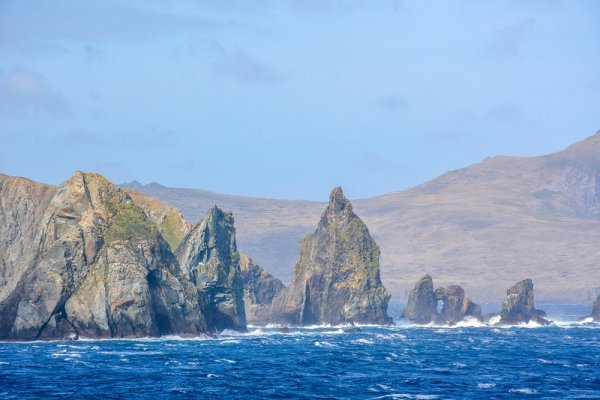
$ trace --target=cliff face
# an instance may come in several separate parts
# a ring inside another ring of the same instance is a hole
[[[56,191],[55,187],[31,181],[27,179],[7,176],[0,174],[0,302],[4,301],[8,295],[15,287],[21,278],[32,258],[32,248],[37,231],[44,213]]]
[[[533,283],[531,279],[526,279],[517,283],[511,288],[507,290],[506,295],[502,303],[502,309],[500,315],[501,318],[499,324],[504,325],[511,325],[525,323],[532,321],[543,325],[547,325],[551,322],[543,318],[547,314],[543,311],[537,310],[534,305]]]
[[[431,276],[425,274],[415,285],[409,296],[408,304],[403,312],[402,316],[418,324],[427,324],[431,322],[439,324],[454,324],[469,317],[481,320],[482,318],[480,306],[474,303],[467,297],[465,297],[464,289],[457,285],[453,285],[443,288],[443,287],[433,290],[433,282]],[[438,305],[441,301],[442,306],[438,313]]]
[[[430,275],[426,275],[418,281],[410,292],[407,305],[404,310],[401,316],[419,324],[428,324],[434,320],[437,312],[437,304],[438,302],[435,296],[433,282]]]
[[[262,325],[269,323],[271,308],[273,300],[285,287],[281,281],[253,262],[252,258],[240,253],[240,265],[242,277],[244,284],[244,302],[246,318],[248,323]]]
[[[220,331],[225,329],[246,330],[246,319],[243,300],[244,292],[240,269],[240,256],[237,250],[233,217],[230,213],[226,213],[215,206],[209,210],[207,214],[182,240],[176,252],[177,258],[184,272],[197,290],[201,309],[211,330]]]
[[[274,300],[272,318],[276,320],[297,325],[321,324],[326,323],[335,324],[351,322],[384,324],[391,323],[391,318],[387,314],[387,306],[390,296],[381,283],[379,267],[379,249],[371,237],[366,226],[354,213],[350,202],[343,194],[341,188],[336,188],[331,192],[329,204],[322,216],[316,231],[303,239],[299,257],[294,267],[292,281],[289,287]]]
[[[28,232],[35,231],[29,250],[30,256],[23,259],[19,274],[12,273],[13,281],[0,288],[0,338],[16,339],[61,338],[81,334],[92,337],[152,336],[168,333],[186,335],[197,335],[208,330],[199,312],[195,292],[183,274],[156,226],[144,211],[136,204],[128,193],[118,188],[99,175],[78,172],[59,187],[45,208],[42,200],[31,197],[28,202],[38,201],[38,209],[30,211],[34,216],[14,219]],[[14,246],[5,253],[8,259],[14,258]],[[35,221],[39,208],[45,209],[42,217]]]

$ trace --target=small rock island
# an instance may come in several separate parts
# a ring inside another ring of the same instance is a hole
[[[427,324],[432,323],[444,325],[452,325],[469,318],[473,318],[480,321],[482,320],[481,309],[478,305],[472,302],[470,298],[465,297],[464,289],[457,285],[451,285],[445,288],[440,287],[434,291],[433,281],[431,275],[426,275],[415,284],[409,295],[408,303],[401,316],[417,324]],[[438,312],[438,305],[442,306]]]
[[[379,264],[380,249],[370,235],[366,225],[353,211],[351,203],[344,195],[342,189],[338,187],[332,190],[327,208],[322,215],[316,231],[303,239],[299,257],[294,267],[292,283],[286,289],[281,291],[273,301],[271,319],[276,322],[293,325],[364,323],[375,324],[389,324],[393,321],[387,314],[387,307],[390,295],[381,282]]]
[[[499,325],[513,325],[534,322],[543,325],[548,325],[552,321],[545,319],[546,313],[541,310],[537,310],[534,305],[534,300],[533,283],[531,279],[526,279],[517,283],[511,288],[506,291],[506,296],[502,302],[502,309],[500,313],[500,318]]]

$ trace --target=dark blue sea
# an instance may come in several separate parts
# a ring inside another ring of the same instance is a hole
[[[393,327],[362,326],[359,333],[344,333],[340,327],[313,327],[282,333],[276,328],[250,328],[247,334],[225,332],[216,339],[180,339],[176,338],[63,342],[0,343],[0,399],[65,398],[136,399],[140,398],[163,399],[219,398],[228,399],[482,399],[524,398],[531,399],[600,399],[600,326],[577,321],[578,317],[589,313],[589,306],[551,306],[546,309],[557,323],[547,327],[485,327],[472,323],[454,327],[419,327],[400,321]]]

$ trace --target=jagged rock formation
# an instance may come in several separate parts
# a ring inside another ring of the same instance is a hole
[[[206,215],[182,240],[176,252],[177,258],[183,270],[197,290],[201,309],[209,326],[217,332],[225,329],[246,330],[246,319],[244,307],[244,291],[240,268],[240,256],[236,246],[234,220],[231,213],[226,213],[214,205]]]
[[[246,318],[249,324],[262,325],[269,323],[271,307],[273,300],[285,287],[281,281],[253,262],[252,258],[240,253],[240,266],[244,288],[244,302]]]
[[[593,303],[598,295],[598,283],[590,279],[590,271],[597,270],[600,254],[600,132],[563,151],[541,157],[491,157],[467,167],[448,172],[437,178],[409,189],[388,193],[381,196],[353,201],[353,208],[366,224],[381,250],[380,266],[382,279],[396,301],[406,302],[406,296],[426,268],[435,275],[437,284],[443,287],[457,282],[469,282],[468,295],[481,301],[494,302],[503,297],[506,289],[515,283],[514,277],[524,273],[536,282],[536,298],[551,302]],[[147,185],[130,185],[146,194],[176,206],[188,219],[199,220],[212,204],[218,204],[236,215],[237,241],[240,250],[260,261],[260,265],[287,283],[292,279],[290,265],[295,264],[302,236],[313,231],[325,206],[322,202],[263,199],[213,193],[198,189],[173,189],[154,183]]]
[[[386,324],[393,322],[387,314],[387,306],[390,296],[381,283],[379,267],[379,249],[371,237],[366,226],[353,211],[351,203],[343,194],[341,188],[335,188],[330,195],[329,205],[323,214],[315,232],[303,239],[299,257],[294,267],[292,281],[289,287],[277,296],[273,303],[272,320],[295,325],[336,324],[352,322]]]
[[[418,324],[427,324],[433,322],[439,324],[454,324],[468,317],[482,319],[480,306],[472,302],[469,297],[465,297],[463,288],[457,285],[452,285],[445,288],[439,288],[434,291],[432,279],[430,275],[426,275],[418,281],[410,293],[408,303],[403,312],[402,316]],[[442,305],[438,313],[438,303]]]
[[[531,322],[532,321],[544,325],[548,325],[551,321],[545,319],[546,313],[543,311],[535,309],[534,302],[533,284],[531,279],[526,279],[517,283],[511,288],[507,290],[506,295],[502,303],[499,325],[512,325]]]
[[[465,319],[467,317],[475,318],[482,321],[481,307],[473,302],[467,297],[465,297],[464,289],[457,285],[451,285],[444,288],[440,288],[436,289],[435,294],[437,301],[441,301],[443,303],[442,308],[437,317],[436,321],[439,323],[444,323],[453,324]]]
[[[407,305],[402,314],[403,317],[419,324],[427,324],[431,322],[435,319],[437,312],[437,306],[438,302],[435,296],[433,282],[430,275],[426,275],[418,281],[410,292]]]
[[[591,315],[590,316],[593,320],[595,322],[600,322],[600,295],[599,295],[593,306]]]
[[[12,218],[22,236],[9,241],[4,258],[11,260],[17,259],[14,255],[16,239],[28,242],[27,252],[18,265],[3,262],[2,276],[10,276],[10,281],[0,287],[0,339],[47,339],[83,335],[93,337],[136,337],[166,334],[197,335],[206,332],[208,328],[199,311],[195,291],[180,269],[167,244],[160,234],[157,227],[126,191],[118,188],[99,175],[78,172],[57,189],[47,189],[38,197],[32,192],[25,202],[43,206],[48,195],[53,192],[52,200],[46,206],[42,217],[38,221],[39,209],[31,210],[31,216]],[[1,225],[3,240],[11,232],[10,223],[2,221]],[[12,213],[18,206],[8,208]]]

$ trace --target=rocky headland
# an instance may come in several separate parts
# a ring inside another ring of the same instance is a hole
[[[379,249],[339,188],[331,193],[330,202],[315,233],[304,240],[302,250],[294,271],[295,278],[288,288],[237,249],[233,216],[214,205],[194,227],[187,223],[177,209],[134,191],[120,188],[98,174],[78,172],[58,187],[0,174],[0,340],[34,340],[79,338],[115,338],[172,335],[189,336],[212,335],[226,329],[245,331],[247,322],[265,324],[275,321],[296,325],[319,323],[392,323],[386,312],[389,295],[383,286],[379,274]]]

